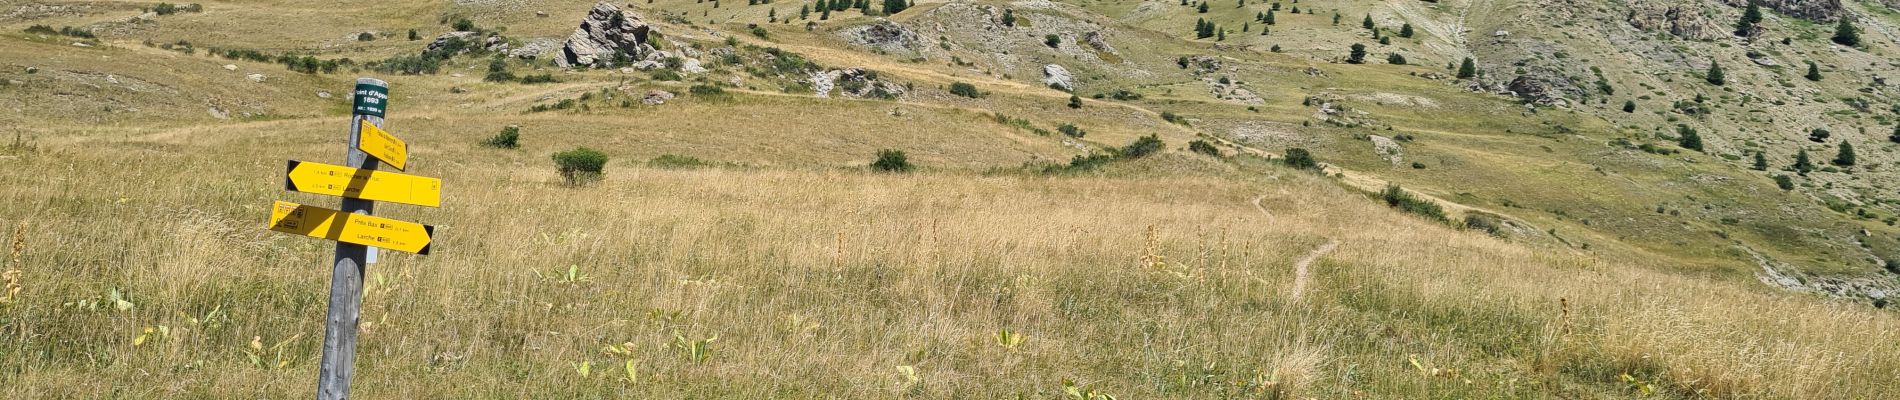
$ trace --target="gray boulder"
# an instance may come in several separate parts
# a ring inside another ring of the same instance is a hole
[[[610,3],[603,1],[594,6],[562,47],[561,56],[555,59],[556,65],[564,68],[581,67],[610,67],[618,54],[624,55],[624,59],[633,60],[642,59],[655,50],[648,42],[649,25],[640,18],[625,12]]]
[[[1073,91],[1073,77],[1065,67],[1055,64],[1049,64],[1044,67],[1043,71],[1044,77],[1042,82],[1052,88],[1067,91]]]

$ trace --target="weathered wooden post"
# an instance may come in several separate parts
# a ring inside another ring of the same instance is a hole
[[[322,346],[317,398],[321,400],[339,400],[348,398],[355,355],[365,268],[373,251],[369,246],[340,242],[336,244],[324,338]],[[346,155],[346,166],[366,170],[375,170],[379,164],[360,148],[362,128],[365,123],[379,127],[383,126],[388,94],[387,82],[372,78],[358,78],[353,93],[354,105],[350,123],[349,145]],[[372,215],[374,207],[373,201],[344,197],[340,209],[345,212]]]
[[[377,247],[428,255],[434,231],[432,226],[373,216],[375,201],[382,201],[436,207],[440,205],[440,179],[377,170],[382,163],[401,171],[406,165],[408,150],[405,142],[382,129],[388,97],[387,83],[375,78],[359,78],[353,91],[353,107],[346,166],[290,160],[285,173],[285,190],[342,197],[341,208],[336,210],[279,201],[272,208],[269,230],[337,241],[317,386],[317,399],[346,399],[350,391],[366,265],[375,262]]]

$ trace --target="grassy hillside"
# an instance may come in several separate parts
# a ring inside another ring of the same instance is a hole
[[[414,55],[461,18],[518,46],[565,38],[591,2],[537,1],[312,5],[296,2],[206,2],[200,11],[142,16],[152,3],[40,1],[0,12],[0,205],[0,235],[10,251],[0,264],[0,395],[23,398],[306,396],[315,377],[331,243],[260,230],[271,199],[330,207],[335,199],[281,191],[285,159],[339,163],[345,140],[349,83],[359,75],[386,78],[393,88],[388,128],[412,145],[410,172],[444,179],[443,208],[380,206],[378,215],[435,224],[440,242],[429,257],[392,253],[369,269],[355,391],[358,397],[1334,398],[1885,398],[1899,396],[1900,322],[1882,299],[1900,283],[1884,266],[1900,249],[1885,203],[1866,198],[1888,178],[1879,127],[1835,130],[1866,150],[1866,165],[1802,175],[1791,192],[1750,166],[1744,140],[1790,154],[1795,147],[1738,131],[1797,131],[1828,106],[1769,107],[1707,90],[1718,111],[1697,119],[1655,110],[1697,93],[1690,78],[1656,78],[1640,112],[1624,116],[1619,96],[1545,107],[1467,86],[1495,84],[1514,68],[1503,54],[1538,47],[1499,43],[1491,29],[1543,9],[1611,16],[1619,6],[1495,1],[1297,3],[1311,15],[1279,11],[1267,36],[1253,17],[1272,3],[1212,3],[1207,14],[1175,2],[924,2],[888,18],[854,9],[796,20],[799,3],[653,1],[626,5],[660,32],[661,48],[699,60],[707,70],[555,69],[546,57],[501,61],[514,76],[548,74],[549,84],[487,81],[495,52],[447,57],[432,74],[379,71],[379,62]],[[859,67],[904,92],[889,98],[814,94],[812,75]],[[603,182],[566,186],[548,156],[582,146],[610,156]],[[1376,44],[1358,23],[1367,14],[1385,28],[1412,22],[1416,36],[1372,48],[1365,65],[1341,63],[1350,43]],[[1625,95],[1636,96],[1639,51],[1590,55]],[[1394,183],[1446,211],[1442,221],[1393,208],[1377,193]],[[856,32],[886,20],[916,35],[913,47],[863,42]],[[893,175],[864,167],[883,149],[903,150],[917,171]],[[1680,149],[1672,123],[1695,124],[1709,140],[1708,152]],[[1155,155],[1077,158],[1114,153],[1150,134],[1165,144]],[[1818,90],[1860,94],[1841,68],[1830,65]],[[1485,77],[1459,81],[1445,65],[1476,54]],[[520,148],[490,148],[481,142],[510,125],[520,128]],[[1049,63],[1074,73],[1072,93],[1043,83]],[[1193,37],[1196,18],[1233,29],[1226,40]],[[338,66],[330,72],[287,70],[280,54]],[[1713,40],[1683,44],[1685,54],[1742,54]],[[1314,153],[1320,171],[1286,167],[1294,148]],[[1828,28],[1773,14],[1774,32]],[[654,90],[679,95],[661,105],[642,102]],[[1872,18],[1893,18],[1870,4],[1851,5]],[[1834,155],[1819,143],[1808,150],[1823,165]],[[1892,68],[1870,63],[1852,74],[1881,75]],[[1877,55],[1893,44],[1883,38],[1859,51]],[[972,84],[978,97],[952,94],[954,84]],[[1412,65],[1385,64],[1388,53],[1402,52]],[[1577,40],[1623,44],[1610,33]],[[1512,32],[1527,42],[1556,32]],[[1220,155],[1187,150],[1200,140]]]

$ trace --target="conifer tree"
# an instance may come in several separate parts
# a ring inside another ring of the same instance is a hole
[[[1703,144],[1697,131],[1693,128],[1686,125],[1678,125],[1678,145],[1684,148],[1697,151],[1703,151]]]
[[[1763,20],[1763,16],[1756,1],[1750,0],[1741,18],[1737,23],[1734,34],[1741,37],[1751,37],[1760,31],[1758,24]]]
[[[1477,73],[1474,60],[1469,57],[1463,58],[1463,60],[1457,72],[1456,77],[1459,79],[1467,79],[1474,78]]]
[[[1407,61],[1401,54],[1397,53],[1390,53],[1387,60],[1389,64],[1398,65],[1406,65]]]
[[[1198,13],[1207,13],[1209,8],[1207,3],[1204,1],[1198,5]]]
[[[1366,14],[1362,22],[1362,27],[1365,29],[1371,30],[1375,28],[1375,24],[1369,14]]]
[[[1268,11],[1265,15],[1263,22],[1268,25],[1275,25],[1276,23],[1275,13],[1272,11]]]
[[[1399,36],[1403,38],[1412,38],[1415,34],[1413,26],[1408,23],[1404,23],[1399,32]]]
[[[1718,62],[1712,60],[1711,65],[1706,74],[1706,79],[1708,83],[1718,86],[1723,86],[1726,82],[1725,74]]]
[[[1806,61],[1808,68],[1804,77],[1811,81],[1819,81],[1823,79],[1816,63],[1812,61]]]
[[[1632,100],[1626,100],[1622,108],[1624,112],[1628,113],[1632,113],[1635,111],[1636,105]]]
[[[1835,166],[1850,167],[1856,164],[1856,157],[1851,143],[1843,141],[1839,148],[1836,158],[1832,162]]]
[[[1792,168],[1800,174],[1804,175],[1813,170],[1813,165],[1804,147],[1798,151]]]
[[[1756,151],[1754,155],[1754,162],[1752,166],[1752,169],[1760,171],[1764,171],[1769,167],[1763,151]]]
[[[1366,45],[1355,43],[1350,48],[1350,52],[1346,62],[1350,64],[1363,64],[1366,53]]]
[[[1836,30],[1831,40],[1838,44],[1851,47],[1856,47],[1860,45],[1859,31],[1844,15],[1837,25]]]

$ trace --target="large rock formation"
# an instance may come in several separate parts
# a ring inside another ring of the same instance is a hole
[[[1834,21],[1844,15],[1844,9],[1841,0],[1755,0],[1762,7],[1774,10],[1781,13],[1805,19],[1820,21]],[[1723,0],[1726,4],[1736,7],[1743,7],[1747,5],[1749,0]]]
[[[1695,40],[1705,40],[1728,36],[1733,26],[1716,21],[1699,2],[1689,2],[1654,0],[1643,0],[1630,3],[1631,11],[1627,17],[1630,24],[1636,28],[1654,32],[1667,32],[1678,37]]]
[[[626,60],[640,60],[655,51],[648,41],[649,26],[639,17],[626,13],[610,3],[603,1],[594,6],[562,47],[561,56],[555,59],[556,65],[563,67],[611,67],[616,58]],[[624,57],[616,57],[616,52]]]
[[[880,19],[877,23],[845,29],[839,33],[844,38],[854,44],[887,52],[906,53],[922,51],[925,47],[919,35],[906,27],[890,20]]]

